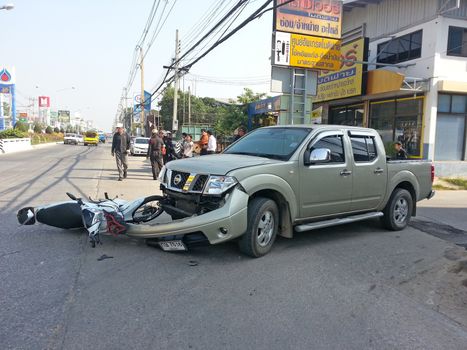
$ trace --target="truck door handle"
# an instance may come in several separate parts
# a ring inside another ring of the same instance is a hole
[[[384,169],[380,168],[376,168],[374,171],[375,174],[382,174],[384,171]]]
[[[350,171],[346,169],[345,169],[341,171],[340,174],[340,175],[346,177],[344,176],[348,176],[352,174],[352,171]]]

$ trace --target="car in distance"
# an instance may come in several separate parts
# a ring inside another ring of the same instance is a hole
[[[135,137],[131,143],[130,144],[130,153],[132,156],[137,155],[147,155],[149,144],[149,138],[143,137]]]
[[[101,132],[97,135],[99,135],[99,142],[104,143],[106,142],[106,137],[105,133]]]
[[[127,233],[135,237],[139,235],[160,241],[175,240],[173,247],[179,247],[195,238],[214,244],[236,239],[241,251],[247,255],[257,257],[267,254],[271,249],[277,235],[292,239],[295,232],[301,232],[374,218],[379,218],[388,230],[403,230],[416,213],[416,202],[433,197],[432,185],[434,173],[432,162],[424,160],[388,160],[381,137],[375,129],[328,125],[267,126],[250,132],[219,154],[172,161],[166,164],[159,176],[164,197],[161,206],[172,218],[172,222],[155,225],[140,225],[128,224]]]
[[[84,141],[83,139],[84,145],[85,146],[89,145],[93,145],[97,146],[99,142],[99,137],[97,132],[93,131],[87,131],[84,135]]]
[[[64,144],[69,144],[78,145],[78,144],[80,141],[80,136],[79,134],[71,133],[65,133],[64,138]]]

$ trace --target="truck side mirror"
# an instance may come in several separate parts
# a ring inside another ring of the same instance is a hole
[[[305,153],[305,157],[304,164],[307,165],[320,164],[327,163],[331,161],[331,153],[330,149],[324,148],[320,148],[316,149],[312,150],[314,151],[307,150]]]

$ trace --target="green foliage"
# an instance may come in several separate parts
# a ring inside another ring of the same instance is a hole
[[[15,138],[24,138],[28,136],[26,133],[18,129],[6,129],[8,130],[0,131],[0,139]]]
[[[36,133],[42,133],[42,131],[44,128],[42,124],[37,122],[35,124],[34,122],[33,131]]]
[[[63,134],[64,132],[65,134],[65,130],[62,126],[59,131],[59,132]]]
[[[460,187],[460,189],[465,190],[467,190],[467,179],[459,178],[443,178],[443,181],[447,182],[455,186]]]
[[[28,124],[23,122],[17,121],[14,127],[14,128],[18,130],[23,132],[27,132],[29,128]]]
[[[53,132],[53,130],[51,126],[47,126],[45,130],[46,133],[48,134],[52,134]]]
[[[56,126],[53,130],[54,133],[60,133],[61,132],[59,128],[57,127]]]
[[[55,134],[57,133],[47,134],[49,133],[43,134],[41,133],[31,134],[31,144],[36,145],[34,144],[47,143],[59,142],[63,141],[63,134]]]

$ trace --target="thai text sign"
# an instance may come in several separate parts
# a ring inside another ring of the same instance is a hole
[[[71,120],[70,115],[70,111],[66,110],[58,110],[58,112],[57,117],[59,122],[62,123],[67,124],[65,123],[70,123]]]
[[[341,59],[340,70],[336,72],[329,72],[321,71],[318,75],[318,91],[317,95],[312,102],[319,102],[349,97],[353,96],[362,95],[363,91],[363,74],[367,67],[360,62],[365,61],[366,55],[366,40],[362,38],[346,44],[342,46],[342,55]]]
[[[273,47],[273,64],[278,65],[314,69],[330,70],[334,71],[340,68],[341,62],[340,41],[335,39],[322,38],[298,34],[285,33],[281,32],[276,32]]]
[[[342,11],[343,13],[342,1],[334,0],[297,0],[290,2],[290,0],[274,0],[276,10],[274,18],[274,30],[295,33],[333,38],[337,39],[341,39],[342,23]]]

